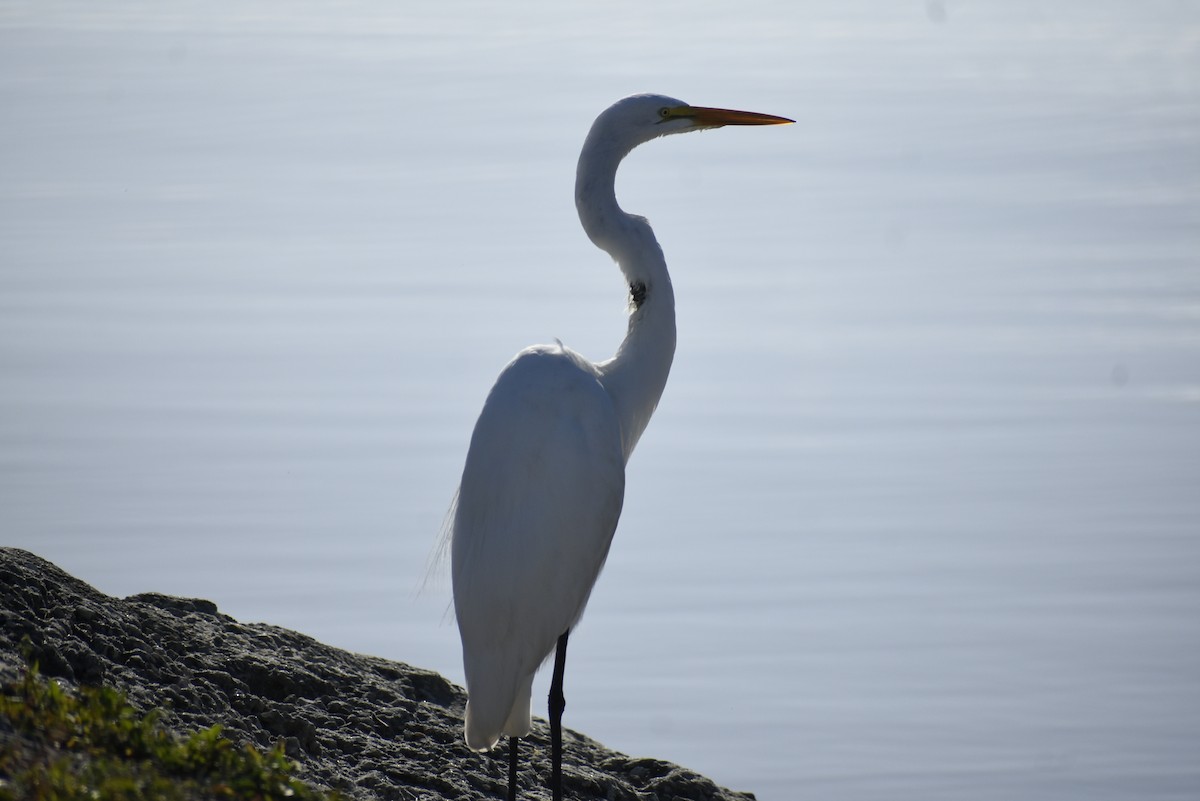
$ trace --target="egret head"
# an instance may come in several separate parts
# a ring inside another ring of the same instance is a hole
[[[663,95],[641,94],[620,99],[597,117],[585,140],[577,166],[575,196],[581,222],[590,239],[625,266],[628,254],[623,248],[633,242],[625,235],[630,227],[637,228],[652,241],[654,237],[645,220],[623,212],[616,202],[615,187],[616,174],[621,161],[637,146],[661,136],[732,125],[770,125],[792,123],[791,119],[764,114],[690,105],[678,99]],[[636,280],[627,273],[632,286]]]
[[[653,94],[641,94],[624,98],[613,104],[597,118],[589,138],[602,137],[619,150],[627,152],[638,145],[660,136],[732,125],[769,125],[793,123],[791,119],[766,114],[690,105],[676,98]]]

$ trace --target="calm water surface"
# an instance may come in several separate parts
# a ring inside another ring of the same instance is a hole
[[[615,98],[641,89],[797,117],[799,126],[676,138],[638,150],[621,174],[622,203],[652,217],[674,272],[681,330],[677,363],[659,412],[631,464],[625,515],[606,570],[571,648],[568,724],[622,751],[670,758],[765,799],[1193,799],[1200,796],[1200,82],[1200,10],[1188,3],[810,3],[602,5],[472,4],[413,12],[382,4],[118,3],[0,3],[0,541],[34,550],[112,595],[151,590],[210,598],[235,617],[287,625],[337,645],[462,675],[444,570],[428,568],[476,413],[499,368],[521,347],[557,337],[596,359],[610,355],[624,330],[620,276],[580,233],[570,201],[575,157],[592,117]]]

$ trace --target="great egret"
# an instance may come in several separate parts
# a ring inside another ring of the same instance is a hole
[[[693,106],[661,95],[637,95],[620,100],[595,119],[578,161],[575,196],[580,222],[593,243],[614,257],[628,283],[632,309],[625,338],[614,357],[595,364],[561,344],[527,347],[504,368],[486,400],[472,435],[451,525],[453,596],[462,643],[468,698],[465,716],[465,743],[475,751],[490,751],[503,733],[510,737],[509,799],[515,799],[519,738],[529,733],[531,685],[536,671],[553,650],[556,654],[549,704],[552,746],[552,796],[561,799],[561,746],[562,682],[568,634],[581,615],[606,558],[622,506],[626,463],[648,422],[667,382],[676,344],[673,288],[661,249],[646,219],[623,212],[615,197],[615,177],[620,162],[634,147],[660,136],[732,125],[768,125],[794,122],[772,115]]]

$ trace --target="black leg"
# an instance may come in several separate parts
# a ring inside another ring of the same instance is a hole
[[[517,771],[518,765],[519,737],[509,736],[509,767],[508,790],[507,801],[516,801],[517,795]]]
[[[553,801],[562,801],[562,774],[561,770],[562,754],[562,742],[561,719],[566,704],[562,689],[569,629],[558,638],[551,688],[549,698],[551,741],[552,771],[550,784]]]

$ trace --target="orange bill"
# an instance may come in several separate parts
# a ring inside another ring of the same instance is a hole
[[[692,118],[698,125],[707,126],[742,125],[770,125],[795,123],[792,119],[763,113],[704,107],[686,106],[669,109],[670,116]]]

